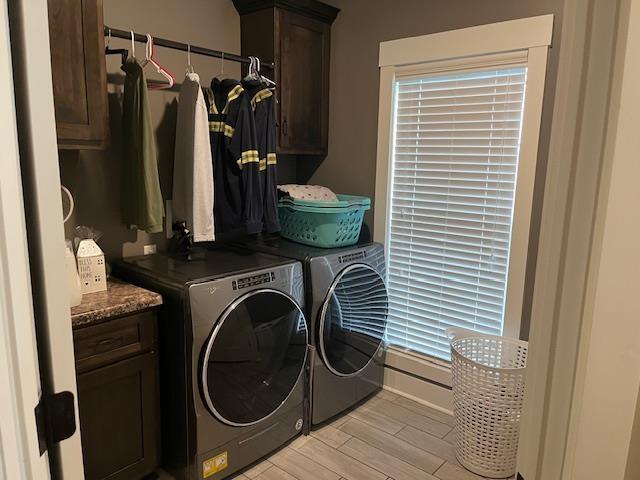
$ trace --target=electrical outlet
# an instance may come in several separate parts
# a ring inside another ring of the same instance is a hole
[[[155,254],[157,250],[156,244],[151,244],[147,245],[144,245],[143,250],[143,254],[146,255]]]

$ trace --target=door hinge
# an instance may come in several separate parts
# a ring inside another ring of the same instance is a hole
[[[41,455],[55,444],[72,436],[76,430],[74,394],[68,391],[64,391],[58,393],[41,397],[39,402],[35,409],[35,416],[38,434],[40,454]]]

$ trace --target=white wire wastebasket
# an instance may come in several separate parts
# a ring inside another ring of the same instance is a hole
[[[506,478],[515,474],[521,415],[524,402],[528,343],[498,336],[480,334],[472,332],[462,333],[448,329],[451,345],[454,407],[456,442],[456,456],[462,465],[476,474],[492,478]]]

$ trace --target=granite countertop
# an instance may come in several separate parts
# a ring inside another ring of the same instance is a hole
[[[72,328],[84,327],[92,324],[105,322],[114,317],[137,312],[162,304],[162,298],[160,294],[138,287],[115,278],[109,278],[107,291],[84,294],[80,305],[71,308]]]

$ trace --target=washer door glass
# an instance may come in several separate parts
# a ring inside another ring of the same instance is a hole
[[[307,329],[304,315],[297,303],[284,293],[274,290],[262,289],[253,291],[241,297],[228,307],[215,325],[203,351],[201,379],[204,398],[209,410],[221,421],[236,426],[251,425],[274,413],[283,403],[292,391],[304,367],[307,349]]]
[[[356,374],[368,365],[378,350],[383,339],[387,321],[388,305],[387,291],[383,280],[376,270],[366,264],[352,264],[339,273],[331,287],[320,312],[319,333],[319,343],[322,358],[328,368],[336,375],[347,376]]]

